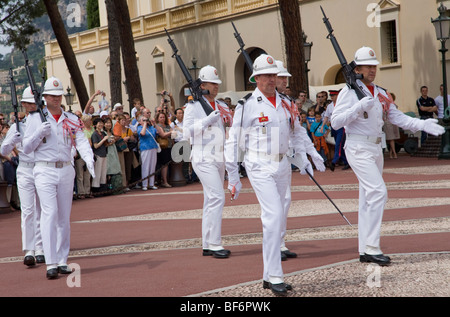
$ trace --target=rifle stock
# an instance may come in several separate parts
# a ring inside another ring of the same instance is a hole
[[[18,108],[18,104],[16,90],[15,84],[13,76],[12,68],[11,67],[9,73],[10,81],[11,97],[12,105],[14,109],[14,114],[16,122],[16,129],[19,134],[20,132],[19,125]]]
[[[173,51],[172,57],[176,57],[175,58],[180,68],[190,87],[191,93],[195,100],[199,101],[203,109],[208,116],[213,110],[205,101],[202,96],[209,94],[209,91],[205,91],[201,89],[201,82],[200,78],[194,81],[179,54],[178,55],[178,50],[168,31],[164,28],[165,31],[168,37],[168,41]]]
[[[337,41],[337,40],[333,34],[333,30],[328,18],[326,16],[322,6],[320,6],[323,16],[323,21],[327,27],[328,33],[327,37],[331,42],[340,63],[342,67],[345,79],[346,79],[347,85],[355,91],[359,100],[360,100],[366,96],[362,89],[358,86],[356,80],[358,79],[362,79],[362,75],[354,73],[354,69],[356,65],[353,60],[350,64],[348,64],[344,55]]]

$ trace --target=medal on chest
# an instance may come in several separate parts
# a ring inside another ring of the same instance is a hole
[[[258,118],[260,123],[263,123],[262,132],[264,134],[266,134],[266,128],[265,123],[268,122],[268,117],[263,115],[265,114],[262,111],[260,114],[260,117]]]

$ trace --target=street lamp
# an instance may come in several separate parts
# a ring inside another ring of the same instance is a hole
[[[194,57],[193,56],[191,63],[192,61],[192,66],[188,68],[190,70],[194,70],[194,81],[197,77],[197,70],[201,68],[199,67],[197,67],[198,60]]]
[[[449,39],[450,33],[450,18],[446,15],[447,9],[442,2],[438,9],[439,17],[431,21],[435,28],[437,40],[441,42],[441,47],[440,51],[442,55],[443,91],[444,114],[443,123],[446,132],[442,135],[442,139],[440,152],[438,158],[441,159],[450,159],[450,111],[448,107],[447,90],[446,62],[445,55],[447,51],[445,44],[446,40]]]
[[[73,113],[72,112],[71,106],[73,105],[73,102],[74,94],[70,93],[71,90],[68,86],[67,90],[67,94],[64,95],[66,102],[66,103],[69,107],[69,112]]]
[[[311,59],[311,49],[313,44],[312,42],[310,43],[306,41],[307,37],[307,36],[303,31],[303,46],[304,50],[305,68],[306,76],[307,98],[309,99],[310,96],[309,91],[309,74],[308,74],[310,70],[308,68],[308,63]]]

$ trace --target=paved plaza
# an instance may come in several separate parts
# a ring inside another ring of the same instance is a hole
[[[71,251],[68,262],[78,271],[70,276],[61,275],[57,280],[46,280],[44,264],[29,268],[24,265],[21,249],[20,212],[0,213],[1,242],[0,247],[0,297],[185,297],[273,297],[272,292],[262,289],[262,231],[259,205],[247,178],[242,178],[243,189],[237,201],[231,202],[228,192],[223,215],[223,245],[233,253],[227,260],[201,256],[201,223],[203,196],[201,184],[197,183],[184,186],[147,191],[135,189],[126,194],[73,201],[71,220]],[[335,172],[314,173],[315,178],[353,225],[349,226],[312,180],[294,171],[292,179],[292,204],[288,221],[287,246],[300,256],[282,262],[286,281],[294,287],[288,297],[330,297],[334,296],[353,297],[399,297],[450,297],[450,161],[431,158],[411,157],[403,152],[398,159],[385,159],[384,179],[387,185],[389,198],[383,220],[381,246],[384,253],[390,255],[393,263],[388,268],[359,263],[357,248],[357,224],[358,186],[354,172],[337,167]]]

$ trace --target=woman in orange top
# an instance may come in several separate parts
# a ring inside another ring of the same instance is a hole
[[[129,182],[131,178],[133,159],[133,152],[127,148],[123,151],[118,153],[121,169],[122,176],[122,180],[123,186],[128,186],[128,182]],[[131,140],[134,140],[134,136],[132,131],[127,126],[126,122],[127,118],[123,115],[119,115],[113,129],[113,133],[115,137],[116,141],[121,138],[127,143]],[[128,191],[130,190],[128,187],[123,190]]]

